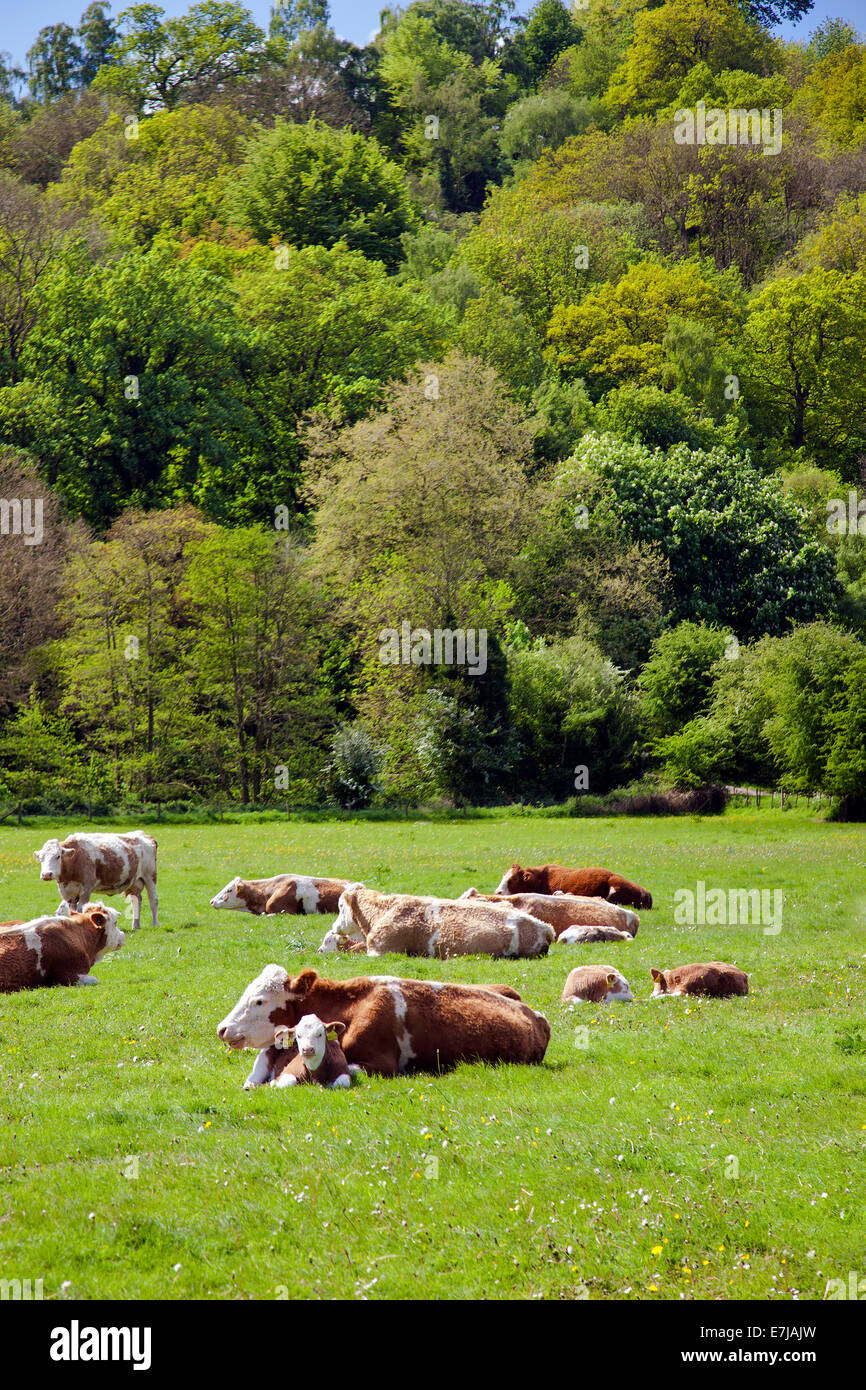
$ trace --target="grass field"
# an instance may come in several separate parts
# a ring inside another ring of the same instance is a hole
[[[152,930],[146,905],[140,932],[96,969],[100,987],[0,995],[0,1278],[42,1278],[45,1298],[495,1297],[500,1298],[821,1298],[830,1279],[866,1272],[866,1014],[866,828],[823,825],[806,812],[760,810],[711,819],[624,820],[468,819],[464,822],[346,823],[149,827],[159,840],[161,929]],[[552,1042],[542,1068],[463,1066],[452,1074],[365,1081],[350,1092],[240,1090],[253,1054],[229,1054],[214,1029],[248,982],[269,960],[343,977],[362,972],[511,983],[552,1023]],[[545,960],[507,962],[316,956],[328,917],[255,919],[209,909],[208,898],[236,872],[253,877],[288,870],[358,878],[383,889],[455,895],[471,884],[490,891],[510,860],[606,865],[650,886],[656,903],[633,943],[554,949]],[[707,886],[784,889],[783,930],[674,925],[674,890]],[[36,915],[56,906],[55,890],[39,881],[31,851],[49,835],[86,826],[42,825],[0,832],[0,919]],[[752,993],[736,1001],[651,1001],[649,968],[702,959],[732,960],[750,972]],[[558,1001],[568,968],[589,960],[617,964],[633,986],[635,1004],[567,1012]]]

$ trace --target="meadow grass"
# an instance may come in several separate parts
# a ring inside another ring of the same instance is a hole
[[[159,839],[160,929],[143,908],[141,931],[96,968],[99,988],[42,990],[0,997],[0,1278],[42,1278],[45,1298],[768,1298],[822,1298],[828,1280],[866,1271],[864,1224],[866,1108],[865,828],[823,824],[806,811],[734,810],[719,818],[583,820],[488,818],[442,824],[354,822],[148,827]],[[251,978],[269,961],[341,977],[364,972],[511,984],[552,1022],[552,1041],[542,1067],[462,1066],[448,1075],[366,1080],[349,1092],[240,1090],[253,1054],[230,1054],[214,1030]],[[289,870],[357,878],[382,889],[456,895],[471,884],[489,892],[511,860],[608,866],[651,887],[655,902],[634,942],[558,949],[537,962],[317,956],[329,917],[261,919],[209,909],[208,900],[235,872],[254,877]],[[674,891],[707,886],[784,889],[783,930],[674,924]],[[32,851],[49,835],[87,827],[59,824],[0,831],[0,919],[35,916],[56,906],[55,890],[39,881]],[[751,975],[749,998],[730,1001],[650,1001],[650,968],[704,959],[735,961]],[[618,965],[633,986],[635,1004],[564,1010],[559,995],[570,967],[595,960]]]

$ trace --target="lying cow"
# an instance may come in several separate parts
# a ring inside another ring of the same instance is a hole
[[[585,965],[573,969],[568,976],[563,990],[562,1001],[570,1007],[583,1002],[599,1003],[622,1002],[632,1002],[633,995],[625,978],[619,971],[609,965]]]
[[[443,959],[461,955],[483,954],[495,957],[532,957],[546,954],[555,936],[550,925],[505,904],[492,904],[477,900],[448,900],[400,894],[383,894],[355,883],[340,896],[338,918],[333,930],[348,941],[365,940],[367,955],[378,956],[389,952]]]
[[[235,876],[210,902],[211,908],[226,908],[245,911],[256,915],[333,913],[337,911],[340,895],[349,885],[347,881],[327,878],[315,878],[287,874],[259,880],[245,880]]]
[[[558,937],[571,926],[609,925],[632,936],[636,936],[639,926],[639,918],[636,912],[596,898],[561,894],[521,893],[506,896],[499,894],[482,895],[472,887],[463,893],[460,900],[478,899],[495,903],[506,903],[552,925]]]
[[[604,868],[570,869],[555,865],[546,865],[538,867],[522,867],[514,862],[494,892],[498,894],[538,893],[552,895],[558,890],[565,894],[604,899],[613,903],[640,909],[651,909],[652,897],[648,890]]]
[[[282,1088],[302,1084],[318,1084],[330,1089],[349,1088],[353,1073],[358,1073],[360,1068],[348,1064],[338,1037],[347,1027],[341,1022],[323,1023],[317,1016],[309,1014],[303,1016],[294,1028],[284,1026],[276,1029],[273,1051],[271,1086]]]
[[[652,999],[667,996],[704,995],[717,997],[744,996],[748,994],[748,975],[737,966],[719,962],[685,964],[668,970],[650,969],[654,985]]]
[[[142,893],[146,889],[150,906],[153,926],[158,926],[158,903],[156,885],[156,840],[143,832],[138,831],[125,834],[73,834],[63,841],[49,839],[34,855],[41,867],[41,880],[57,882],[62,900],[59,911],[81,912],[81,906],[95,892],[126,895],[133,903],[132,931],[139,927]]]
[[[557,944],[566,945],[580,945],[604,942],[629,941],[633,939],[630,934],[611,926],[596,924],[595,925],[571,926],[561,933],[557,939]]]
[[[550,1026],[545,1018],[524,1004],[517,993],[508,986],[475,986],[383,976],[359,977],[339,981],[320,978],[315,970],[306,968],[294,979],[282,968],[272,963],[247,988],[236,1005],[217,1027],[218,1037],[234,1049],[255,1048],[262,1050],[245,1084],[248,1089],[271,1080],[274,1060],[268,1056],[280,1026],[293,1027],[308,1013],[347,1025],[341,1041],[346,1060],[372,1074],[392,1076],[409,1071],[438,1072],[464,1062],[541,1063],[550,1038]]]
[[[6,993],[46,986],[96,985],[99,981],[89,973],[109,950],[118,950],[124,943],[125,935],[117,926],[118,912],[98,902],[86,904],[81,913],[36,918],[0,935],[0,992]]]

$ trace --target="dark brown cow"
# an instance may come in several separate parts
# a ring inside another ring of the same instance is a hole
[[[98,984],[90,971],[107,951],[120,949],[126,937],[117,927],[118,913],[100,903],[87,904],[84,912],[61,916],[37,918],[22,924],[19,928],[0,933],[0,992],[8,993],[41,987]]]
[[[331,1089],[344,1089],[350,1086],[352,1073],[358,1073],[360,1069],[347,1063],[339,1038],[346,1028],[345,1023],[333,1021],[327,1025],[314,1015],[305,1015],[294,1028],[282,1027],[276,1030],[274,1046],[268,1052],[273,1071],[269,1084],[282,1088],[300,1084],[316,1084]]]
[[[749,983],[747,974],[737,966],[719,962],[684,964],[667,970],[650,969],[654,984],[652,998],[660,998],[665,996],[704,995],[719,997],[744,996],[748,994]]]
[[[282,967],[268,965],[217,1028],[218,1037],[234,1048],[270,1049],[279,1026],[294,1027],[306,1013],[347,1024],[342,1044],[347,1060],[369,1072],[390,1077],[406,1071],[442,1071],[462,1061],[541,1063],[550,1039],[550,1026],[545,1018],[522,1003],[517,992],[507,986],[470,986],[437,981],[409,980],[391,976],[367,976],[338,981],[320,978],[314,969],[305,969],[293,980]],[[269,1079],[267,1060],[260,1056],[246,1084],[253,1087]]]
[[[605,868],[571,869],[556,865],[524,867],[514,862],[494,892],[498,894],[538,893],[551,895],[557,892],[577,896],[600,898],[616,904],[639,909],[652,909],[652,896],[648,890]]]

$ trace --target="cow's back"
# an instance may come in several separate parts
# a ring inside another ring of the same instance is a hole
[[[405,1064],[400,1070],[435,1070],[456,1065],[460,1061],[538,1063],[542,1061],[550,1038],[550,1027],[547,1021],[526,1005],[503,994],[445,983],[414,981],[394,981],[382,987],[390,998],[381,1002],[392,1018]],[[343,1047],[349,1060],[357,1060],[350,1056],[344,1039]]]

